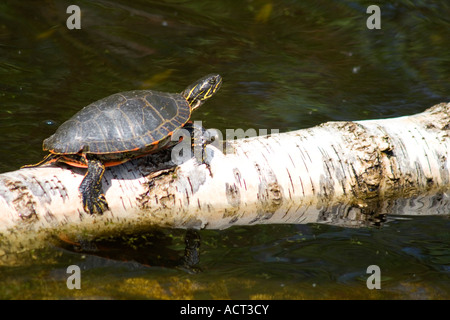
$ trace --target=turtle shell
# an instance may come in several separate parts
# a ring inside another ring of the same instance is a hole
[[[134,152],[141,150],[149,150],[153,152],[163,147],[159,142],[167,140],[175,130],[187,123],[191,114],[191,109],[186,99],[180,94],[175,94],[145,90],[138,90],[118,93],[97,101],[85,107],[61,125],[53,135],[43,141],[43,149],[56,154],[74,154],[87,153],[109,155],[107,154]],[[153,144],[155,148],[149,148]]]

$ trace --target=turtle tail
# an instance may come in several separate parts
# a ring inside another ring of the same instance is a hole
[[[48,164],[59,161],[60,155],[52,154],[54,153],[49,153],[44,159],[39,162],[35,164],[27,165],[22,166],[21,169],[24,168],[33,168],[41,166],[45,164]]]

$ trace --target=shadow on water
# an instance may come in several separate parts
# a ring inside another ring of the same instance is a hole
[[[194,230],[187,230],[184,237],[185,248],[182,256],[175,250],[170,248],[173,243],[173,239],[160,230],[155,230],[152,232],[148,231],[144,233],[118,237],[110,237],[107,239],[100,239],[87,241],[82,239],[76,240],[71,240],[62,236],[55,241],[55,245],[66,250],[77,253],[90,255],[112,260],[121,261],[130,261],[146,267],[163,267],[183,270],[189,273],[197,273],[201,271],[198,266],[199,262],[200,238],[199,233]],[[98,265],[87,264],[84,269],[98,268]]]
[[[417,113],[439,102],[450,101],[448,1],[400,1],[381,5],[381,30],[367,30],[367,1],[318,2],[314,1],[198,1],[184,2],[162,1],[76,1],[82,10],[81,30],[69,30],[66,26],[68,1],[51,1],[38,4],[34,1],[2,1],[0,8],[0,172],[15,170],[25,164],[38,162],[42,157],[42,141],[53,133],[57,127],[83,107],[112,93],[143,88],[177,93],[201,76],[214,72],[220,73],[225,81],[219,93],[193,115],[193,120],[202,120],[204,126],[224,131],[228,128],[278,129],[282,132],[309,127],[331,120],[357,120],[398,116]],[[224,298],[239,299],[368,298],[422,299],[450,297],[450,221],[444,216],[406,218],[407,212],[400,218],[373,217],[379,226],[368,223],[357,228],[346,225],[264,225],[232,228],[221,231],[199,231],[201,239],[199,273],[190,273],[176,267],[185,255],[185,230],[171,230],[98,240],[94,247],[63,247],[55,246],[9,255],[0,246],[0,258],[9,262],[0,267],[0,299],[56,298],[100,298],[209,299]],[[82,290],[68,290],[66,268],[73,264],[82,266]],[[369,290],[366,285],[368,265],[378,265],[381,270],[381,290]]]

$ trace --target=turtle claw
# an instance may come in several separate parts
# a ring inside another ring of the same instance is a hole
[[[104,194],[100,194],[98,201],[96,205],[96,208],[100,208],[99,212],[97,213],[102,214],[104,211],[109,210],[109,207],[105,197]]]
[[[83,195],[83,207],[86,212],[92,215],[94,214],[98,214],[102,215],[104,211],[110,210],[109,209],[109,208],[106,200],[104,195],[100,194],[96,199],[93,199],[89,197],[84,197]]]

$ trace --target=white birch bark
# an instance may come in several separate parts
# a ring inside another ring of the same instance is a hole
[[[101,215],[90,216],[83,211],[78,188],[86,170],[63,165],[24,169],[0,174],[0,242],[15,239],[34,239],[61,232],[95,237],[127,230],[142,230],[151,226],[178,228],[208,228],[221,229],[236,225],[248,225],[265,223],[310,223],[315,222],[341,224],[348,226],[383,222],[386,214],[450,214],[450,136],[450,103],[441,103],[419,114],[389,119],[326,123],[312,128],[273,135],[226,141],[227,151],[224,155],[216,147],[208,146],[207,165],[201,165],[192,159],[176,167],[171,161],[158,163],[162,156],[156,155],[137,159],[106,170],[103,180],[103,188],[111,210]]]

